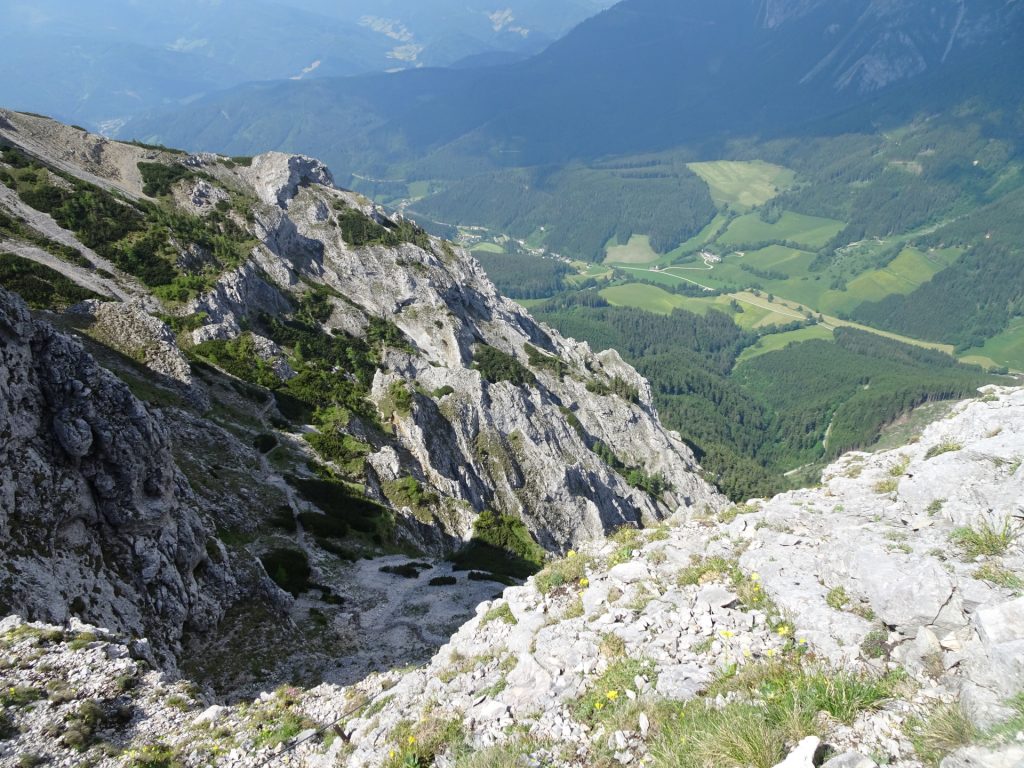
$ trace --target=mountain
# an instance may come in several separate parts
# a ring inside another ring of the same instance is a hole
[[[385,4],[361,1],[341,3],[270,0],[206,2],[202,0],[176,0],[158,5],[121,0],[111,0],[98,8],[64,0],[45,0],[36,3],[8,2],[0,35],[0,66],[26,75],[0,83],[0,102],[111,131],[139,112],[184,104],[206,94],[253,81],[339,76],[427,65],[447,65],[475,55],[505,52],[522,56],[535,53],[602,6],[601,2],[566,0],[545,4],[521,2],[501,10],[455,3],[392,2]]]
[[[0,612],[60,622],[74,616],[119,632],[144,631],[165,663],[209,661],[202,674],[226,691],[289,674],[347,680],[387,662],[420,658],[498,584],[518,581],[539,568],[547,550],[564,551],[623,524],[653,525],[682,507],[722,505],[684,442],[659,423],[647,383],[613,351],[596,352],[536,323],[522,308],[501,296],[467,253],[401,219],[390,219],[363,197],[335,188],[328,168],[310,158],[271,153],[250,159],[185,155],[119,143],[44,119],[3,110],[0,120],[0,331],[4,341],[0,402],[2,527],[8,563],[0,577]],[[277,654],[253,666],[211,662],[231,658],[254,627],[279,637]],[[395,587],[423,570],[442,579],[424,594]],[[420,610],[427,595],[437,604],[412,627],[405,613]]]
[[[121,134],[199,149],[217,147],[244,153],[259,145],[315,152],[347,171],[386,178],[407,168],[427,178],[451,178],[494,166],[524,166],[710,142],[719,146],[726,137],[806,134],[817,124],[824,130],[847,131],[870,124],[874,116],[894,110],[908,116],[981,89],[992,94],[1005,86],[1019,91],[1013,74],[1021,65],[1022,5],[994,0],[968,4],[955,0],[896,3],[855,0],[808,2],[627,0],[585,22],[542,53],[522,63],[468,72],[439,70],[363,78],[241,87],[191,104],[188,109],[130,123]]]
[[[1024,758],[1022,568],[1019,447],[1024,436],[1024,391],[991,389],[916,434],[913,444],[875,454],[852,453],[826,469],[821,486],[710,513],[691,510],[644,532],[629,527],[551,561],[525,583],[484,601],[430,660],[413,667],[386,669],[344,686],[315,679],[225,703],[189,676],[173,677],[153,667],[144,643],[127,635],[73,622],[68,626],[28,622],[17,614],[0,621],[5,659],[4,753],[57,761],[85,754],[103,768],[121,766],[120,749],[133,766],[205,764],[227,755],[233,765],[256,768],[285,754],[292,765],[357,767],[546,765],[562,768],[602,765],[811,767],[1016,768]],[[257,663],[275,651],[276,637],[254,632],[245,638],[245,659]],[[402,585],[425,605],[434,605],[423,573]]]

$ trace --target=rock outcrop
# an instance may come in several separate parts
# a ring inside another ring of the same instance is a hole
[[[1024,390],[992,390],[927,429],[919,442],[896,451],[845,456],[825,472],[822,486],[707,514],[684,512],[648,531],[627,529],[551,563],[528,583],[486,603],[422,668],[372,675],[354,685],[277,690],[244,707],[222,707],[201,694],[142,675],[139,693],[128,695],[102,687],[127,665],[141,675],[125,641],[85,627],[66,632],[7,620],[0,640],[16,671],[12,684],[39,690],[54,674],[77,680],[112,712],[119,701],[138,705],[134,719],[107,734],[117,745],[161,749],[187,764],[254,766],[286,746],[290,764],[312,766],[454,765],[456,755],[477,754],[471,765],[542,764],[566,768],[599,765],[685,765],[695,749],[724,765],[746,744],[775,768],[870,768],[881,763],[900,768],[922,768],[921,748],[942,768],[1019,766],[1024,718],[1019,645],[1024,639],[1020,592],[1024,555],[1020,536]],[[63,747],[42,735],[67,704],[26,703],[9,715],[23,732],[6,754],[30,752],[60,759]],[[974,550],[968,531],[989,531],[1005,532],[985,555]],[[882,577],[898,580],[888,591],[869,586]],[[932,504],[934,493],[949,493],[941,505]],[[994,501],[990,509],[975,504],[981,496]]]
[[[33,319],[20,299],[0,288],[0,539],[3,543],[4,567],[0,573],[0,604],[29,618],[61,622],[75,614],[120,632],[151,636],[163,652],[175,650],[186,628],[214,626],[239,588],[228,564],[210,555],[214,542],[188,485],[173,461],[167,431],[122,382],[97,364],[79,343]]]

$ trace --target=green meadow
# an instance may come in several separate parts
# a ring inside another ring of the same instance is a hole
[[[816,249],[824,246],[845,227],[846,223],[836,220],[784,211],[778,221],[772,223],[766,222],[756,213],[747,214],[734,219],[728,229],[717,241],[721,245],[736,246],[773,240],[793,242],[806,247]]]
[[[796,173],[786,168],[761,161],[742,162],[738,161],[713,161],[688,164],[688,167],[708,184],[712,199],[719,206],[727,205],[747,209],[762,205],[793,185]]]
[[[781,350],[792,344],[817,339],[832,341],[834,337],[833,332],[819,325],[815,325],[795,330],[764,336],[753,345],[744,350],[737,359],[737,365],[770,352]]]

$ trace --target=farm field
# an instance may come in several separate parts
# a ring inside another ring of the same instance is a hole
[[[794,242],[809,248],[820,248],[845,228],[845,223],[837,220],[811,216],[785,211],[776,223],[764,222],[757,213],[746,214],[735,219],[717,242],[726,246],[736,246],[773,240]]]
[[[747,209],[762,205],[793,185],[796,173],[786,168],[761,161],[742,162],[738,161],[713,161],[687,164],[689,168],[706,182],[710,189],[712,200],[720,206],[728,205]]]
[[[820,325],[816,325],[796,330],[763,336],[758,342],[744,350],[737,359],[737,365],[767,353],[783,349],[792,343],[798,343],[815,339],[830,341],[834,339],[833,332]]]
[[[500,246],[494,243],[488,242],[479,242],[471,248],[471,252],[480,252],[500,254],[505,253],[505,250]]]
[[[651,264],[656,262],[662,257],[653,250],[650,244],[650,237],[646,235],[633,235],[627,243],[623,245],[611,242],[606,247],[606,255],[605,263],[634,264]]]
[[[983,347],[968,350],[962,358],[965,362],[973,362],[983,365],[1005,366],[1015,371],[1024,371],[1024,318],[1016,318],[1003,333],[988,340]]]

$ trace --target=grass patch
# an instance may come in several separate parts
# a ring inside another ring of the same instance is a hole
[[[573,705],[572,710],[575,718],[590,725],[616,718],[620,709],[629,706],[632,700],[627,694],[627,690],[637,693],[635,680],[638,676],[650,679],[654,673],[654,665],[651,661],[636,659],[622,658],[610,665],[604,674],[595,681],[590,691]]]
[[[826,596],[826,604],[835,610],[840,611],[844,610],[850,599],[845,589],[842,586],[831,589]]]
[[[927,765],[937,768],[946,755],[977,740],[981,735],[959,703],[938,705],[922,718],[909,721],[907,730],[919,758]]]
[[[518,622],[512,612],[508,603],[504,603],[491,609],[486,613],[481,621],[481,626],[486,625],[494,621],[501,621],[510,625],[516,625]]]
[[[875,483],[874,489],[876,493],[885,494],[895,493],[897,491],[899,483],[899,479],[895,477],[892,477]]]
[[[989,582],[1019,594],[1024,590],[1024,579],[1022,579],[1016,574],[1002,566],[995,563],[986,563],[973,572],[973,577],[983,581]]]
[[[993,527],[986,519],[979,528],[962,527],[954,531],[951,537],[952,542],[957,545],[965,556],[972,559],[981,556],[999,556],[1005,554],[1016,538],[1017,532],[1007,518],[1000,528]]]
[[[925,460],[929,460],[943,454],[962,450],[963,446],[959,443],[947,440],[929,448],[925,455]]]
[[[130,749],[126,754],[128,768],[181,768],[185,765],[177,750],[161,742],[146,744],[137,748]]]
[[[258,748],[275,747],[292,739],[304,730],[316,726],[310,719],[299,713],[296,709],[298,690],[283,686],[275,692],[275,696],[270,705],[257,711],[252,723],[254,727],[254,745]]]
[[[571,552],[564,558],[550,562],[535,578],[535,585],[542,594],[546,595],[559,588],[569,585],[576,585],[585,577],[587,569],[592,563],[591,558]]]
[[[393,746],[388,752],[388,759],[384,763],[385,768],[424,768],[435,765],[437,757],[443,754],[458,757],[467,751],[465,747],[465,732],[461,717],[444,718],[432,716],[421,721],[415,726],[405,720],[392,731]]]
[[[750,665],[731,675],[725,675],[713,684],[706,700],[697,700],[681,705],[666,705],[657,713],[660,727],[652,749],[656,766],[667,768],[771,768],[781,761],[789,748],[808,735],[825,735],[823,717],[846,724],[852,723],[859,713],[877,709],[890,697],[899,679],[895,676],[877,677],[804,666],[796,655]],[[731,695],[723,708],[709,706],[709,700],[720,694]]]

